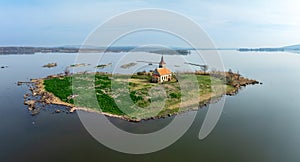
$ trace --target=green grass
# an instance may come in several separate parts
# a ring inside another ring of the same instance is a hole
[[[67,100],[68,96],[72,95],[72,88],[70,82],[71,84],[71,78],[69,77],[66,77],[62,78],[55,78],[49,79],[44,81],[45,89],[45,90],[54,94],[63,101],[65,102],[72,103],[73,105],[73,100]]]
[[[98,110],[100,107],[103,112],[119,115],[125,115],[134,118],[146,118],[158,116],[163,116],[176,113],[182,110],[178,107],[182,99],[181,89],[179,83],[175,79],[170,82],[167,82],[163,84],[150,83],[151,75],[134,75],[129,77],[124,75],[116,76],[111,80],[112,76],[105,74],[74,74],[76,75],[59,78],[53,78],[44,80],[45,90],[52,93],[63,101],[80,106]],[[207,75],[196,75],[197,80],[196,81],[199,86],[199,94],[202,95],[212,92],[211,84],[224,84],[224,81]],[[165,97],[161,94],[160,90],[153,89],[158,85],[162,86],[165,92]],[[74,94],[79,96],[74,99],[69,99],[67,98]],[[157,106],[165,98],[164,107]],[[231,90],[233,87],[228,86],[227,89]],[[78,87],[72,87],[72,80],[74,85]],[[191,92],[196,90],[190,89]]]

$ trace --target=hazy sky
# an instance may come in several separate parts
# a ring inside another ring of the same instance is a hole
[[[92,0],[53,0],[0,0],[0,46],[10,45],[39,46],[55,46],[81,44],[89,34],[91,32],[105,21],[117,14],[135,9],[148,8],[153,8],[166,9],[180,13],[192,19],[200,25],[209,35],[215,43],[217,47],[258,47],[269,46],[273,47],[294,44],[300,44],[300,1],[298,0],[174,0],[170,1],[154,0],[114,0],[110,1]],[[126,45],[138,43],[143,44],[141,40],[126,43]]]

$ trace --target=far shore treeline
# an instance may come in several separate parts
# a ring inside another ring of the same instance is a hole
[[[147,52],[160,54],[171,55],[186,55],[190,54],[190,50],[194,50],[191,48],[173,48],[169,49],[156,47],[138,48],[134,46],[114,47],[107,47],[109,48],[101,47],[82,47],[78,46],[80,47],[0,47],[0,55],[19,54],[25,54],[46,53],[93,53],[114,52],[118,53],[119,52],[132,52],[130,51],[137,52]]]

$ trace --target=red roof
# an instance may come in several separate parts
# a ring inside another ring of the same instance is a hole
[[[168,75],[172,73],[171,72],[169,69],[165,68],[158,68],[156,69],[160,76],[164,75]]]

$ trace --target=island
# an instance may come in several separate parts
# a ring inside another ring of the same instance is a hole
[[[168,69],[162,56],[159,67],[149,72],[143,71],[132,75],[103,73],[99,72],[93,73],[60,74],[38,79],[32,79],[33,86],[30,89],[33,96],[39,96],[36,100],[32,100],[32,97],[24,96],[25,100],[24,103],[28,105],[31,111],[37,108],[35,103],[65,105],[71,113],[76,110],[80,110],[99,113],[109,116],[136,122],[143,120],[160,118],[164,117],[168,117],[191,110],[195,110],[204,106],[212,102],[217,102],[223,95],[235,95],[241,87],[251,84],[258,84],[259,82],[255,80],[246,78],[237,73],[234,73],[230,70],[226,72],[206,72],[202,71],[175,73]],[[195,83],[200,89],[190,89],[188,93],[192,93],[197,94],[197,97],[186,96],[182,92],[182,85],[189,87],[189,84],[180,83],[178,76],[187,78],[192,77],[196,78]],[[163,88],[165,93],[162,93],[159,88]],[[74,87],[72,81],[79,85]],[[160,103],[163,98],[163,105]],[[97,102],[94,101],[96,96]],[[92,95],[90,92],[94,92]]]
[[[101,64],[96,66],[96,68],[103,69],[104,68],[112,65],[112,63],[107,63],[109,64]]]
[[[45,68],[52,68],[57,66],[57,63],[49,63],[42,66]]]

